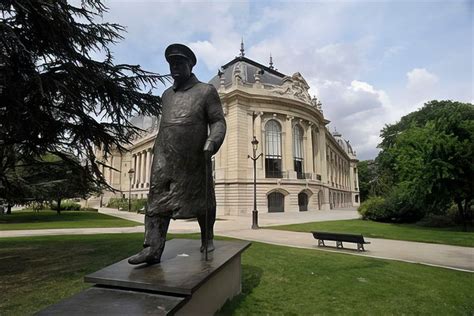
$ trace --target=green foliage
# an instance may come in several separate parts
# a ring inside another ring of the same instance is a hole
[[[376,175],[375,174],[373,166],[373,160],[364,160],[366,161],[361,161],[357,164],[359,183],[360,201],[363,202],[369,197],[371,189],[370,188],[372,182]]]
[[[63,210],[70,211],[77,211],[81,210],[81,205],[78,203],[77,203],[70,201],[62,201],[60,205],[60,210],[63,211]],[[53,202],[50,204],[50,208],[53,210],[57,210],[57,202]]]
[[[361,215],[363,219],[368,220],[385,221],[390,219],[390,215],[387,211],[385,204],[385,199],[381,197],[375,196],[369,198],[365,201],[359,206],[358,211]]]
[[[393,188],[383,194],[394,220],[399,221],[413,221],[418,220],[426,214],[445,214],[452,203],[457,205],[460,217],[466,222],[473,218],[470,210],[474,197],[474,140],[474,108],[472,104],[449,101],[431,101],[418,111],[413,112],[403,117],[398,123],[386,126],[382,131],[381,136],[383,140],[379,146],[382,150],[376,160],[379,176],[385,175],[386,186]]]
[[[447,215],[445,215],[427,214],[424,218],[417,222],[417,225],[427,227],[450,227],[455,226],[455,224],[454,219]]]
[[[71,167],[82,170],[87,177],[98,184],[107,185],[96,162],[95,151],[98,147],[108,155],[113,147],[122,150],[140,130],[129,121],[136,114],[155,116],[161,112],[161,98],[152,94],[150,90],[165,80],[162,76],[143,70],[139,65],[115,64],[113,56],[109,47],[122,39],[125,28],[117,24],[104,21],[103,15],[108,9],[99,1],[88,0],[75,3],[63,1],[8,0],[0,5],[0,81],[1,101],[0,121],[2,125],[0,131],[0,187],[10,188],[22,181],[12,183],[7,175],[16,173],[17,163],[28,164],[48,153],[58,155]],[[23,186],[18,186],[12,193],[20,194]]]
[[[90,178],[88,173],[81,167],[69,164],[62,156],[47,154],[40,157],[31,158],[27,161],[20,161],[15,164],[13,168],[10,168],[5,176],[8,180],[9,185],[0,188],[0,194],[9,201],[21,204],[27,204],[33,201],[41,202],[48,201],[54,201],[61,204],[61,200],[69,198],[86,198],[91,194],[100,192],[100,188],[96,185],[95,181]],[[69,157],[70,160],[77,160],[77,158]]]
[[[111,198],[108,203],[107,207],[120,209],[126,211],[128,210],[128,199],[124,198]],[[144,208],[145,208],[147,203],[147,199],[133,199],[132,197],[131,202],[131,210],[129,211],[138,212],[144,212]]]
[[[98,209],[96,208],[87,207],[83,207],[82,206],[81,211],[90,212],[98,212]]]

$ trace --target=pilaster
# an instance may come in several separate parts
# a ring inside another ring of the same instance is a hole
[[[285,164],[282,168],[287,171],[288,175],[288,178],[292,179],[296,179],[296,173],[294,170],[293,160],[292,139],[292,121],[294,117],[289,115],[286,116],[285,127],[285,132],[284,139],[285,147],[283,160]]]

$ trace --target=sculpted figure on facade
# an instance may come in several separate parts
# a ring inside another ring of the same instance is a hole
[[[272,89],[272,92],[279,95],[288,95],[298,99],[311,105],[311,97],[308,92],[309,86],[306,81],[298,71],[290,77],[288,76],[284,77],[282,86],[277,88]]]
[[[226,131],[226,124],[219,96],[213,85],[201,83],[191,71],[196,62],[196,57],[189,48],[181,44],[172,44],[165,51],[165,59],[169,62],[171,74],[175,83],[162,94],[162,112],[159,130],[154,147],[154,155],[151,170],[151,181],[145,218],[145,238],[142,251],[129,259],[130,264],[159,263],[164,249],[168,227],[171,219],[180,219],[197,218],[201,231],[201,251],[213,251],[213,228],[215,220],[216,206],[211,167],[211,156],[217,152],[223,142]]]

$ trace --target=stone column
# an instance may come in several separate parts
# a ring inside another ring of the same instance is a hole
[[[146,165],[145,167],[146,156],[145,158],[146,152],[144,151],[143,150],[140,154],[141,159],[140,168],[140,183],[141,183],[140,187],[144,187],[145,181],[146,183],[145,177],[145,173]]]
[[[320,160],[322,183],[324,184],[328,184],[328,169],[329,167],[327,159],[327,151],[326,140],[325,129],[323,126],[320,130],[319,134],[320,140]]]
[[[292,147],[293,142],[292,123],[293,117],[288,115],[287,115],[284,128],[285,130],[285,137],[284,144],[285,142],[284,158],[283,156],[284,164],[284,168],[282,168],[288,172],[288,178],[292,179],[296,179],[296,172],[294,171],[293,156],[293,145]]]
[[[313,123],[309,122],[306,131],[306,142],[305,147],[306,151],[305,158],[305,172],[307,172],[313,174],[314,172],[313,150],[313,144],[312,131]]]
[[[110,168],[109,181],[110,185],[113,186],[114,172],[112,168],[111,170]],[[114,158],[111,154],[110,159],[110,165],[113,169],[114,166],[113,167],[114,162]]]
[[[254,123],[254,134],[259,142],[259,148],[257,152],[257,155],[264,152],[264,149],[265,143],[262,131],[262,118],[263,112],[255,112],[256,115]],[[265,157],[262,155],[256,163],[257,171],[257,178],[264,178],[265,176],[263,172],[263,169]]]
[[[321,145],[319,129],[320,128],[316,127],[315,132],[314,139],[316,142],[316,154],[314,157],[313,166],[314,164],[314,172],[321,175],[321,161],[322,145]],[[313,141],[313,148],[315,146]]]
[[[132,164],[134,172],[132,181],[131,186],[132,184],[132,188],[136,186],[137,170],[137,159],[136,154],[133,154],[132,157]],[[127,171],[128,173],[128,170]]]
[[[148,181],[147,176],[147,161],[148,163],[147,151],[145,150],[143,151],[142,152],[143,158],[142,175],[142,181],[143,185],[141,185],[145,188]]]
[[[106,181],[107,183],[108,181],[108,172],[109,168],[106,167],[107,162],[105,159],[103,162],[104,165],[102,165],[102,174],[104,178]]]
[[[147,162],[146,167],[147,165],[146,172],[146,180],[147,186],[148,188],[150,184],[151,170],[151,149],[148,149],[146,150],[147,154]]]
[[[142,159],[141,160],[142,155],[140,151],[138,154],[137,152],[137,168],[135,172],[137,175],[137,180],[136,187],[139,188],[142,181],[141,175]]]
[[[326,140],[326,131],[324,126],[322,126],[319,131],[320,145],[320,156],[321,160],[320,161],[322,182],[323,186],[323,194],[324,198],[321,204],[321,210],[328,210],[330,209],[328,181],[328,169],[330,166],[326,158],[327,153]]]

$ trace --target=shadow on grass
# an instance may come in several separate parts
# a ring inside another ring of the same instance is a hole
[[[248,295],[252,293],[253,289],[257,287],[260,283],[261,278],[263,274],[263,269],[255,266],[243,264],[242,267],[243,274],[242,287],[242,292],[231,300],[226,302],[222,308],[215,315],[229,315],[234,314],[235,311]]]

